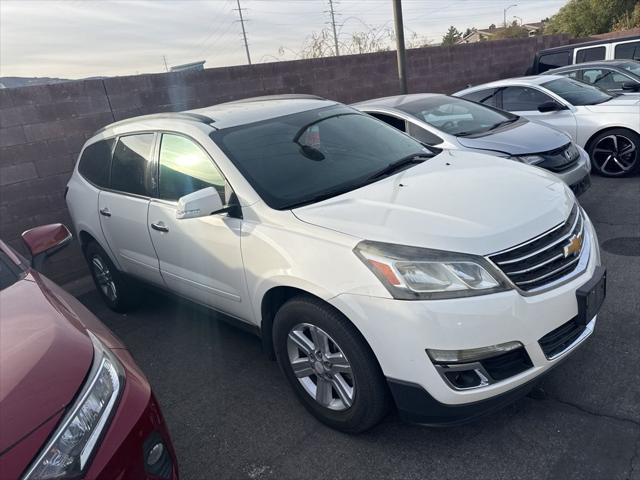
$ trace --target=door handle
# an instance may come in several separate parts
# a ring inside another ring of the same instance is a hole
[[[162,232],[168,232],[169,230],[162,221],[157,223],[153,223],[151,224],[151,228],[157,231]]]
[[[111,213],[109,209],[109,208],[106,207],[101,209],[100,208],[99,213],[102,215],[106,217],[111,217]]]

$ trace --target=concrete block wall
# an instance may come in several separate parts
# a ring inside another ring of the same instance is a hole
[[[204,71],[141,75],[0,90],[0,238],[24,252],[20,237],[22,231],[41,224],[57,222],[71,223],[63,197],[65,186],[84,141],[97,129],[114,121],[142,114],[190,109],[252,96],[286,93],[310,93],[348,103],[398,93],[395,51],[378,53],[208,69]],[[407,78],[410,92],[436,92],[451,93],[468,85],[523,74],[530,65],[535,52],[543,48],[569,43],[568,35],[553,36],[485,42],[448,47],[431,47],[407,50]],[[57,282],[64,283],[88,274],[76,244],[50,259],[44,272]]]

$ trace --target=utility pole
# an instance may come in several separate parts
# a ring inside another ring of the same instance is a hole
[[[329,0],[330,13],[333,32],[335,48],[335,55],[339,57],[339,49],[337,32],[336,28],[335,15],[333,4],[333,0]]]
[[[404,31],[401,0],[393,0],[394,25],[396,36],[397,59],[400,93],[404,94],[408,93],[406,75],[406,57],[405,52]]]
[[[163,55],[163,60],[166,72],[169,72],[169,69],[167,64],[166,55]]]
[[[504,9],[503,10],[503,25],[505,29],[507,27],[506,14],[507,12],[510,8],[518,6],[517,4],[513,4],[511,5],[510,5]]]
[[[237,10],[239,14],[242,31],[244,42],[245,49],[247,57],[248,64],[251,65],[251,60],[248,45],[246,33],[242,11],[243,10],[240,5],[240,0],[237,0]]]

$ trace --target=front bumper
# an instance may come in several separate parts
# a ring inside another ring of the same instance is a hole
[[[591,164],[588,153],[581,146],[575,145],[580,153],[580,157],[576,164],[570,169],[568,171],[553,173],[558,177],[564,181],[573,191],[576,196],[579,196],[588,190],[591,185],[590,170],[591,172]]]
[[[368,342],[376,356],[384,374],[390,381],[392,390],[406,390],[406,385],[416,387],[430,398],[424,404],[448,406],[461,412],[474,404],[482,405],[482,411],[496,404],[500,405],[530,384],[559,363],[589,335],[582,337],[560,354],[548,358],[538,341],[579,315],[576,291],[593,277],[600,262],[598,244],[590,222],[585,216],[592,246],[586,267],[582,274],[550,290],[534,295],[524,295],[514,290],[488,295],[447,300],[423,301],[406,301],[352,294],[343,294],[329,300],[353,322]],[[453,350],[475,349],[510,342],[521,342],[532,365],[525,370],[502,380],[481,387],[461,390],[455,389],[444,380],[426,353],[426,349]],[[421,423],[436,423],[432,419],[422,419]],[[592,332],[596,319],[592,318],[589,327]],[[402,400],[397,405],[402,409]]]
[[[86,478],[101,480],[123,479],[160,480],[175,480],[179,478],[175,452],[159,406],[144,375],[138,368],[128,351],[123,349],[112,350],[124,366],[126,375],[125,388],[121,395],[117,409],[99,446],[86,474]],[[164,446],[165,454],[157,471],[151,473],[145,466],[145,454],[148,449],[150,441],[156,443],[160,440]]]

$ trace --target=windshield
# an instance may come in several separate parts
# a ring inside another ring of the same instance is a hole
[[[286,209],[312,202],[319,197],[337,195],[360,187],[377,179],[376,174],[391,163],[415,154],[431,154],[422,144],[380,121],[344,106],[333,106],[303,112],[212,132],[211,137],[223,150],[268,205],[276,209]]]
[[[569,78],[562,78],[541,84],[542,86],[560,96],[574,106],[593,105],[605,102],[613,98],[613,96],[598,88]]]
[[[0,291],[14,284],[21,278],[24,271],[22,268],[13,261],[9,257],[5,252],[0,249]]]
[[[461,99],[444,96],[437,96],[414,100],[395,107],[419,119],[448,134],[459,136],[463,136],[487,132],[507,123],[515,122],[519,117],[506,112],[499,112],[476,103]]]
[[[619,67],[633,74],[638,77],[640,77],[640,62],[631,62],[627,63],[624,63],[619,65]]]

